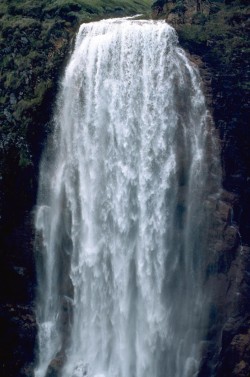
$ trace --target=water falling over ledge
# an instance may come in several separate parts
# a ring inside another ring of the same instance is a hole
[[[75,49],[66,70],[58,100],[52,147],[46,151],[41,165],[40,188],[36,218],[36,226],[39,242],[37,262],[39,291],[37,303],[37,315],[39,327],[39,362],[35,373],[36,377],[48,377],[51,361],[61,359],[60,377],[190,377],[196,375],[199,368],[201,343],[206,331],[208,298],[203,291],[205,257],[207,246],[207,232],[209,220],[204,203],[207,196],[213,194],[217,187],[213,174],[214,162],[208,158],[206,147],[210,137],[208,123],[209,116],[202,91],[199,73],[179,47],[175,30],[164,22],[112,19],[82,25],[77,36]]]

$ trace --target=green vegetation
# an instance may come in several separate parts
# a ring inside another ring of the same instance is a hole
[[[23,218],[22,211],[30,209],[35,201],[38,167],[44,143],[53,126],[52,121],[53,107],[59,83],[59,79],[65,64],[67,54],[72,47],[75,34],[80,24],[102,18],[127,16],[142,13],[150,13],[151,0],[29,0],[0,0],[0,57],[1,61],[0,70],[0,228],[13,221],[18,221],[18,217]],[[15,210],[15,214],[10,211],[11,204]]]
[[[112,16],[123,16],[141,13],[150,12],[151,0],[54,0],[50,1],[42,0],[2,0],[0,6],[0,53],[1,57],[0,78],[0,141],[0,148],[1,158],[7,161],[9,157],[9,152],[14,153],[22,166],[33,164],[33,154],[36,150],[32,153],[32,145],[36,132],[40,137],[40,144],[44,139],[43,134],[47,132],[46,125],[51,116],[52,106],[50,102],[57,89],[57,84],[66,55],[71,45],[71,41],[80,23]],[[23,148],[30,153],[24,153],[27,157],[23,158]]]
[[[226,7],[224,4],[217,4],[212,6],[212,11],[207,16],[201,12],[194,14],[192,19],[192,23],[178,26],[178,29],[181,42],[187,47],[198,52],[203,49],[209,50],[217,61],[221,64],[230,64],[236,53],[239,58],[239,53],[242,59],[247,59],[247,53],[249,53],[249,37],[247,30],[249,27],[249,18],[250,8],[243,5],[234,4]]]

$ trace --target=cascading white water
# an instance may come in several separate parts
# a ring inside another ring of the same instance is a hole
[[[38,304],[39,344],[39,362],[35,373],[36,377],[44,377],[52,360],[60,356],[64,361],[60,374],[64,377],[194,377],[199,369],[200,345],[206,324],[206,300],[202,294],[203,270],[207,223],[203,203],[208,191],[209,172],[212,168],[205,153],[208,136],[208,117],[198,72],[178,46],[175,30],[164,22],[142,21],[127,19],[114,19],[81,25],[75,48],[64,77],[55,117],[56,127],[52,143],[45,153],[41,168],[40,193],[36,218],[37,231],[40,248],[37,259],[39,291]]]

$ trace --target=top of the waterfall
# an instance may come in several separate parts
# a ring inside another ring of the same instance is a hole
[[[151,20],[139,19],[137,18],[141,16],[139,13],[138,15],[126,17],[119,18],[115,18],[103,19],[99,21],[96,21],[84,23],[80,26],[79,32],[84,28],[88,27],[90,28],[94,26],[92,25],[102,25],[102,26],[106,25],[125,24],[130,25],[134,24],[141,25],[163,25],[171,30],[174,30],[173,27],[166,23],[166,21],[162,20]]]
[[[87,23],[83,23],[80,27],[77,37],[76,42],[76,48],[87,35],[91,37],[96,36],[112,33],[112,34],[119,33],[133,34],[137,32],[142,33],[146,32],[149,34],[154,33],[158,35],[158,37],[166,37],[172,41],[172,44],[176,44],[178,40],[177,35],[174,28],[168,24],[163,20],[151,20],[137,19],[138,15],[134,16],[121,18],[105,19],[101,20]]]

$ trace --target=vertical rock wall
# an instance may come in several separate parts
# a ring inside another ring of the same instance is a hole
[[[250,7],[243,1],[226,7],[223,3],[217,3],[202,1],[198,10],[197,1],[185,0],[180,2],[167,2],[163,10],[162,17],[166,17],[167,21],[173,24],[178,32],[181,45],[192,54],[191,58],[199,65],[203,79],[207,102],[213,115],[221,146],[221,158],[223,173],[223,191],[220,200],[210,204],[214,206],[215,228],[211,235],[212,246],[210,263],[207,268],[207,289],[212,289],[214,300],[210,315],[210,327],[204,347],[200,377],[248,377],[250,373],[250,280],[249,272],[250,264],[250,209],[249,205],[250,183],[250,136],[248,120],[249,116],[249,77],[250,69],[246,51],[249,47],[249,41],[246,36],[250,26],[249,21]]]

